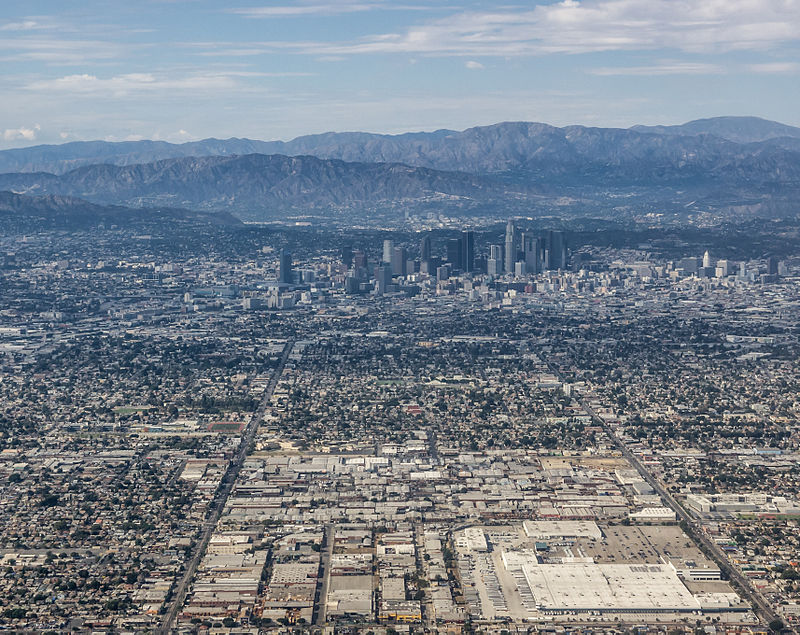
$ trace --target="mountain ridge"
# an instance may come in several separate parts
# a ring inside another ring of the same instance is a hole
[[[603,131],[619,138],[638,139],[641,144],[651,137],[692,138],[696,146],[698,137],[709,136],[704,144],[726,142],[744,145],[768,142],[766,147],[785,147],[784,138],[792,149],[800,137],[800,128],[751,117],[720,117],[693,121],[679,126],[635,126],[629,129],[576,126],[558,127],[536,122],[505,122],[458,131],[443,129],[431,132],[413,132],[391,135],[363,132],[330,132],[298,137],[289,141],[263,141],[240,138],[220,139],[213,138],[177,144],[156,140],[111,142],[103,141],[71,142],[59,145],[43,145],[0,151],[0,173],[42,171],[61,174],[81,166],[108,163],[119,165],[148,163],[164,159],[194,156],[225,156],[249,154],[280,154],[290,156],[312,155],[320,158],[372,163],[377,162],[399,163],[442,170],[490,174],[518,168],[528,159],[569,150],[568,135],[583,131]],[[678,142],[685,145],[693,143],[688,141]]]
[[[226,226],[234,226],[241,225],[241,221],[227,213],[208,213],[176,208],[132,208],[116,205],[99,205],[76,197],[57,195],[30,196],[0,189],[0,227],[6,230],[23,228],[27,230],[48,229],[87,229],[104,225],[131,226],[152,226],[160,224],[196,224]]]
[[[800,138],[782,136],[740,144],[705,132],[709,127],[728,128],[742,134],[742,120],[714,120],[691,125],[696,134],[684,135],[675,131],[643,132],[628,129],[573,126],[559,128],[542,123],[508,122],[454,132],[449,130],[389,136],[366,133],[330,133],[299,138],[291,142],[212,141],[172,146],[163,142],[126,142],[123,166],[109,161],[75,167],[62,173],[24,171],[0,173],[0,188],[23,194],[73,196],[101,205],[181,208],[232,213],[245,220],[274,220],[289,214],[362,220],[377,215],[390,220],[411,212],[461,215],[509,213],[562,213],[567,208],[611,213],[646,209],[658,214],[660,210],[725,209],[791,213],[800,192]],[[253,147],[280,148],[300,153],[273,153],[215,154],[132,162],[153,151],[210,151],[249,150]],[[85,161],[101,150],[121,150],[118,146],[101,142],[77,146]],[[758,120],[751,134],[764,137],[766,126],[777,134],[786,132],[785,126]]]
[[[106,164],[79,167],[63,175],[44,173],[0,174],[0,188],[28,195],[53,195],[74,196],[99,204],[115,204],[135,207],[161,205],[210,211],[221,210],[236,212],[243,218],[262,220],[289,211],[356,209],[447,200],[453,205],[482,203],[507,196],[510,190],[506,184],[497,184],[480,176],[446,172],[398,164],[376,163],[353,163],[307,156],[294,157],[252,154],[226,157],[195,157],[163,160],[151,163],[122,166]],[[530,189],[520,186],[512,189],[519,194],[532,193]]]

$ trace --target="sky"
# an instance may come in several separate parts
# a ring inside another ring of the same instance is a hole
[[[574,124],[623,128],[636,124],[676,124],[698,118],[726,115],[753,115],[800,126],[800,0],[565,0],[558,2],[509,2],[397,0],[83,0],[0,0],[0,148],[101,139],[113,141],[151,139],[181,142],[210,137],[242,137],[269,140],[330,131],[359,130],[384,133],[463,128],[506,121],[540,121],[560,126]]]

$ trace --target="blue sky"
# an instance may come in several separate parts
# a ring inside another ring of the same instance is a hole
[[[0,148],[91,139],[121,140],[147,138],[177,142],[214,136],[283,139],[323,131],[362,130],[391,133],[415,130],[458,129],[510,120],[626,127],[634,124],[679,123],[695,118],[731,114],[760,116],[800,126],[800,0],[573,0],[511,3],[467,1],[381,0],[241,0],[85,0],[7,0],[0,4]]]

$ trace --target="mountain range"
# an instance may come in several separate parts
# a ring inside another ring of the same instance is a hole
[[[0,189],[30,195],[75,196],[99,205],[160,206],[231,212],[247,220],[268,220],[291,214],[363,216],[374,212],[441,211],[457,214],[527,212],[619,209],[618,199],[633,197],[649,209],[682,210],[706,210],[747,209],[754,213],[790,213],[800,189],[800,129],[752,117],[723,117],[690,122],[680,126],[638,126],[628,129],[575,126],[556,127],[541,123],[511,122],[473,128],[459,132],[448,130],[390,135],[355,132],[303,136],[288,142],[235,139],[172,144],[158,141],[110,142],[80,142],[0,151]]]
[[[298,213],[320,211],[330,213],[368,206],[379,207],[444,203],[451,205],[485,203],[504,200],[512,192],[524,192],[525,187],[505,185],[483,177],[462,173],[453,173],[388,163],[355,163],[304,156],[297,157],[252,154],[232,157],[192,157],[125,166],[97,165],[81,167],[61,175],[45,173],[22,173],[0,174],[0,190],[9,190],[30,195],[62,195],[79,197],[99,204],[118,204],[136,207],[153,206],[186,207],[211,211],[228,209],[249,220],[261,220],[275,217],[291,209]]]
[[[73,142],[56,145],[42,145],[0,151],[0,172],[48,172],[60,174],[84,165],[103,164],[126,165],[148,163],[170,158],[256,154],[306,155],[355,162],[396,162],[435,169],[474,172],[499,172],[516,167],[539,156],[572,152],[570,145],[578,152],[585,141],[598,137],[628,144],[647,135],[686,137],[716,137],[705,142],[730,141],[737,144],[764,144],[750,149],[772,146],[800,149],[800,129],[754,117],[719,117],[694,121],[678,126],[635,126],[629,129],[610,129],[575,126],[560,128],[541,123],[511,122],[472,128],[462,131],[445,130],[391,135],[356,132],[330,133],[302,136],[289,141],[263,141],[233,138],[224,140],[214,138],[180,144],[149,140],[116,142],[99,141]]]

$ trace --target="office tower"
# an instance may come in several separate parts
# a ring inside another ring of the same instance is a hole
[[[366,253],[362,250],[355,250],[353,253],[353,266],[355,270],[363,269],[367,269],[367,262]]]
[[[461,252],[462,260],[461,267],[464,272],[472,272],[474,268],[475,264],[474,232],[470,230],[462,232],[461,242],[462,240],[462,248]]]
[[[443,281],[449,279],[450,267],[447,265],[444,265],[437,267],[436,274],[437,281]]]
[[[693,257],[683,258],[678,261],[677,267],[684,270],[684,272],[689,273],[697,273],[700,268],[700,259]]]
[[[505,236],[505,251],[504,258],[505,272],[510,274],[514,272],[514,264],[516,261],[516,230],[514,226],[513,221],[509,220],[507,224]]]
[[[536,274],[540,272],[540,262],[541,258],[540,249],[540,241],[536,236],[529,232],[522,233],[522,243],[526,273],[531,274]]]
[[[343,247],[341,252],[342,262],[349,269],[353,263],[353,252],[352,247],[348,246]]]
[[[463,244],[462,240],[458,239],[449,239],[447,242],[447,261],[451,266],[453,268],[458,268],[460,269],[463,262],[463,258],[462,254]]]
[[[360,279],[355,275],[355,272],[349,272],[345,278],[345,294],[355,294],[359,292]]]
[[[499,245],[491,245],[490,248],[490,256],[489,254],[490,259],[496,259],[499,263],[502,259],[502,247]]]
[[[562,269],[566,269],[567,261],[568,260],[567,253],[566,238],[564,232],[558,231],[547,231],[544,238],[545,255],[544,259],[545,263],[545,268],[551,270]]]
[[[420,251],[420,261],[425,262],[430,261],[431,257],[431,239],[429,235],[425,235],[421,240]]]
[[[722,259],[722,260],[717,261],[715,273],[716,273],[716,277],[726,277],[730,274],[731,268],[729,260]]]
[[[767,259],[767,271],[768,275],[778,275],[778,260],[773,255]]]
[[[386,293],[387,289],[392,283],[392,272],[391,265],[388,264],[384,264],[375,268],[376,289],[379,295]]]
[[[404,276],[406,273],[406,267],[407,255],[405,247],[394,247],[392,251],[391,262],[392,274],[396,276]]]
[[[384,240],[383,244],[382,263],[391,263],[393,249],[394,245],[392,240]]]
[[[519,261],[515,263],[515,270],[514,272],[516,277],[520,278],[526,276],[527,273],[526,268],[526,263],[523,261]]]
[[[499,276],[502,272],[501,264],[499,260],[495,258],[489,258],[487,261],[487,274],[491,276]]]
[[[279,276],[278,278],[279,282],[290,284],[293,282],[292,262],[292,255],[287,249],[283,249],[280,251],[279,272]]]

